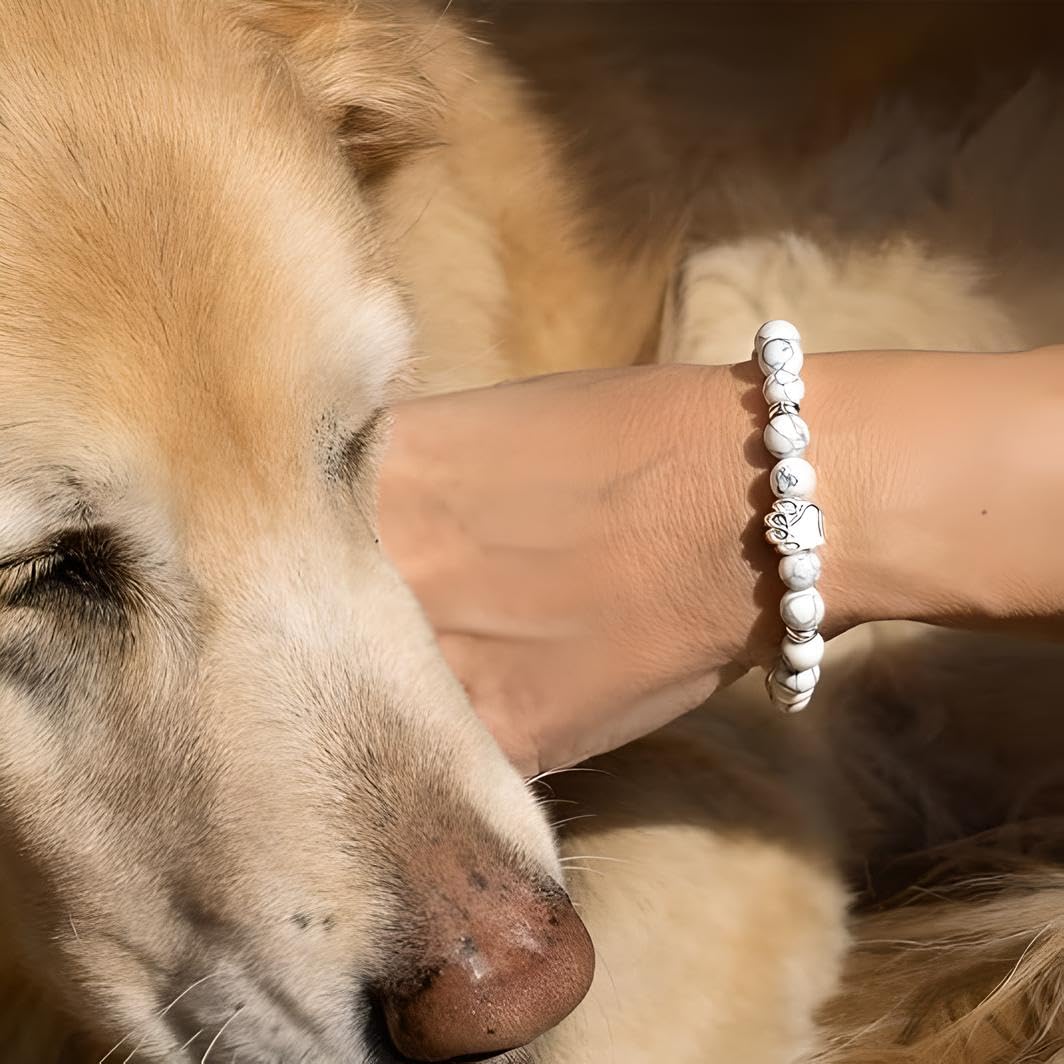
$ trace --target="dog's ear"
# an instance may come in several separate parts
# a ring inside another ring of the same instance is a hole
[[[430,78],[425,60],[451,33],[436,17],[427,17],[413,6],[389,5],[361,0],[236,0],[237,13],[253,31],[266,35],[272,45],[281,51],[314,106],[318,107],[360,175],[371,178],[389,170],[409,153],[437,144],[443,107],[441,94]]]

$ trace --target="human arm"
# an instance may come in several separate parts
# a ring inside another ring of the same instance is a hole
[[[668,366],[570,374],[410,403],[400,408],[381,481],[383,543],[422,601],[445,653],[485,720],[515,761],[527,771],[568,763],[643,735],[699,702],[729,677],[771,658],[779,639],[777,559],[760,534],[769,499],[759,371],[747,364],[736,367]],[[809,457],[816,468],[828,535],[822,582],[829,635],[869,619],[906,618],[944,624],[1054,624],[1064,611],[1064,558],[1054,533],[1064,514],[1064,351],[1050,348],[1022,354],[844,353],[807,357],[804,413],[814,435]]]

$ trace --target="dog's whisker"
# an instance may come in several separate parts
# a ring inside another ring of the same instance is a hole
[[[134,1031],[131,1031],[126,1034],[116,1043],[100,1058],[97,1064],[103,1064],[133,1035]]]
[[[431,206],[438,191],[434,189],[427,198],[415,217],[403,231],[399,238],[400,240],[406,237],[418,224]]]
[[[136,1027],[127,1033],[104,1054],[96,1064],[103,1064],[129,1039],[134,1036],[137,1029]],[[122,1064],[128,1064],[143,1044],[148,1035],[146,1033],[137,1044],[133,1047],[128,1055],[122,1062]]]
[[[219,1041],[227,1028],[233,1022],[244,1012],[246,1006],[241,1004],[229,1017],[221,1026],[207,1047],[201,1060],[200,1064],[206,1064],[209,1056],[215,1046]]]
[[[556,768],[544,771],[527,779],[525,783],[532,784],[538,783],[545,779],[558,775],[572,773],[589,773],[605,775],[614,775],[606,770],[584,766],[573,766],[569,767]]]
[[[184,1043],[179,1047],[178,1052],[181,1052],[190,1047],[200,1036],[203,1032],[205,1028],[200,1028]]]
[[[154,1019],[162,1018],[189,993],[210,979],[215,977],[222,973],[216,971],[196,980],[179,993],[171,1002],[154,1015]],[[103,1064],[126,1041],[135,1034],[135,1029],[128,1033],[101,1058],[98,1064]],[[123,1060],[122,1064],[128,1064],[142,1046],[148,1036],[147,1032],[132,1049],[127,1057]],[[202,1032],[197,1032],[190,1041],[180,1047],[179,1051],[185,1049]]]
[[[565,872],[578,871],[605,877],[605,873],[600,870],[592,869],[581,866],[569,865],[564,868]]]
[[[130,1063],[143,1045],[148,1036],[146,1033],[135,1046],[134,1045],[127,1056],[123,1061],[122,1064],[130,1064]]]
[[[158,1013],[158,1017],[163,1017],[189,993],[210,979],[216,977],[222,973],[216,971],[197,980],[188,986],[179,994],[164,1008]]]
[[[556,829],[573,822],[584,819],[593,818],[598,814],[590,813],[580,814],[565,818],[552,824],[551,826]]]
[[[130,1064],[134,1057],[141,1047],[147,1036],[146,1034],[131,1050],[124,1060],[123,1059],[122,1064]]]
[[[564,864],[569,861],[584,860],[594,860],[625,864],[631,864],[632,862],[624,859],[598,855],[582,854],[584,855],[574,855],[561,858],[561,863]]]
[[[603,952],[600,949],[597,953],[597,957],[601,962],[611,986],[615,1002],[619,1005],[621,999],[611,969]],[[611,1059],[615,1058],[615,1041],[609,1013],[601,997],[598,1003],[609,1035]]]

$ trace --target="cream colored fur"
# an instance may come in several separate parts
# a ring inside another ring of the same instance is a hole
[[[366,793],[345,794],[349,819],[375,825],[353,861],[340,861],[345,829],[316,810],[344,785],[342,747],[363,729],[368,753],[353,774],[410,781],[444,753],[446,802],[469,808],[530,859],[554,867],[544,823],[480,730],[431,647],[418,612],[373,548],[365,472],[346,511],[312,477],[316,418],[353,430],[388,397],[408,351],[419,387],[435,391],[543,371],[657,358],[717,363],[742,358],[759,320],[791,316],[816,349],[899,346],[1000,350],[1062,338],[1058,165],[1064,160],[1064,111],[1054,83],[1034,81],[992,106],[943,122],[892,104],[828,150],[767,160],[758,139],[778,134],[810,107],[782,50],[771,82],[714,54],[655,97],[586,46],[566,56],[563,32],[499,18],[497,48],[470,39],[457,17],[399,4],[353,5],[331,0],[179,1],[160,19],[98,0],[84,5],[6,2],[0,9],[7,50],[3,97],[18,123],[3,149],[0,439],[18,438],[18,453],[0,463],[0,490],[33,515],[3,534],[24,536],[70,485],[47,490],[45,473],[108,481],[96,503],[154,566],[149,591],[170,604],[122,688],[135,728],[102,711],[86,746],[70,751],[38,721],[24,691],[0,687],[4,726],[2,928],[20,962],[8,972],[6,1060],[51,1062],[65,1038],[55,1007],[112,1041],[147,1024],[143,970],[111,947],[117,934],[163,962],[189,932],[168,888],[135,877],[176,868],[196,905],[219,905],[323,1024],[335,1020],[317,990],[340,963],[338,945],[305,956],[265,929],[276,898],[312,869],[320,891],[348,917],[345,963],[386,952],[371,914],[384,897],[374,863],[418,859],[417,819],[431,812],[428,795],[411,785],[385,828]],[[1036,854],[1014,904],[998,868],[991,902],[951,886],[946,900],[851,917],[846,907],[862,886],[883,902],[893,860],[1043,808],[1022,787],[1032,772],[1051,780],[1057,651],[887,629],[857,631],[833,649],[816,711],[797,721],[775,717],[752,676],[657,736],[531,789],[560,826],[561,863],[599,949],[597,979],[585,1004],[532,1049],[536,1064],[760,1064],[1052,1060],[1062,1028],[1049,993],[1064,971],[1051,855]],[[166,681],[164,717],[209,761],[224,753],[220,840],[207,850],[186,813],[204,799],[196,766],[162,756],[153,776],[124,770],[139,749],[170,750],[148,691]],[[308,1045],[291,1036],[239,1059],[363,1061],[360,1046]],[[213,655],[190,697],[177,628]],[[292,725],[310,683],[325,731]],[[198,164],[175,167],[159,134],[175,130]],[[100,799],[120,786],[149,838]],[[529,93],[505,55],[510,47],[541,82]],[[66,657],[63,689],[99,681]],[[205,588],[210,621],[186,610],[192,585]],[[959,850],[949,884],[979,864]],[[190,803],[157,815],[175,787]],[[270,1010],[254,996],[249,1031]],[[228,961],[208,933],[200,948]]]

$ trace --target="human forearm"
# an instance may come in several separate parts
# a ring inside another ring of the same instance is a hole
[[[1064,558],[1057,531],[1064,521],[1064,350],[1058,347],[1013,354],[981,355],[921,352],[879,352],[811,356],[805,366],[809,397],[803,407],[813,431],[812,459],[820,472],[820,494],[829,523],[823,587],[830,614],[844,626],[872,619],[901,618],[959,625],[1017,624],[1047,628],[1064,617]]]

